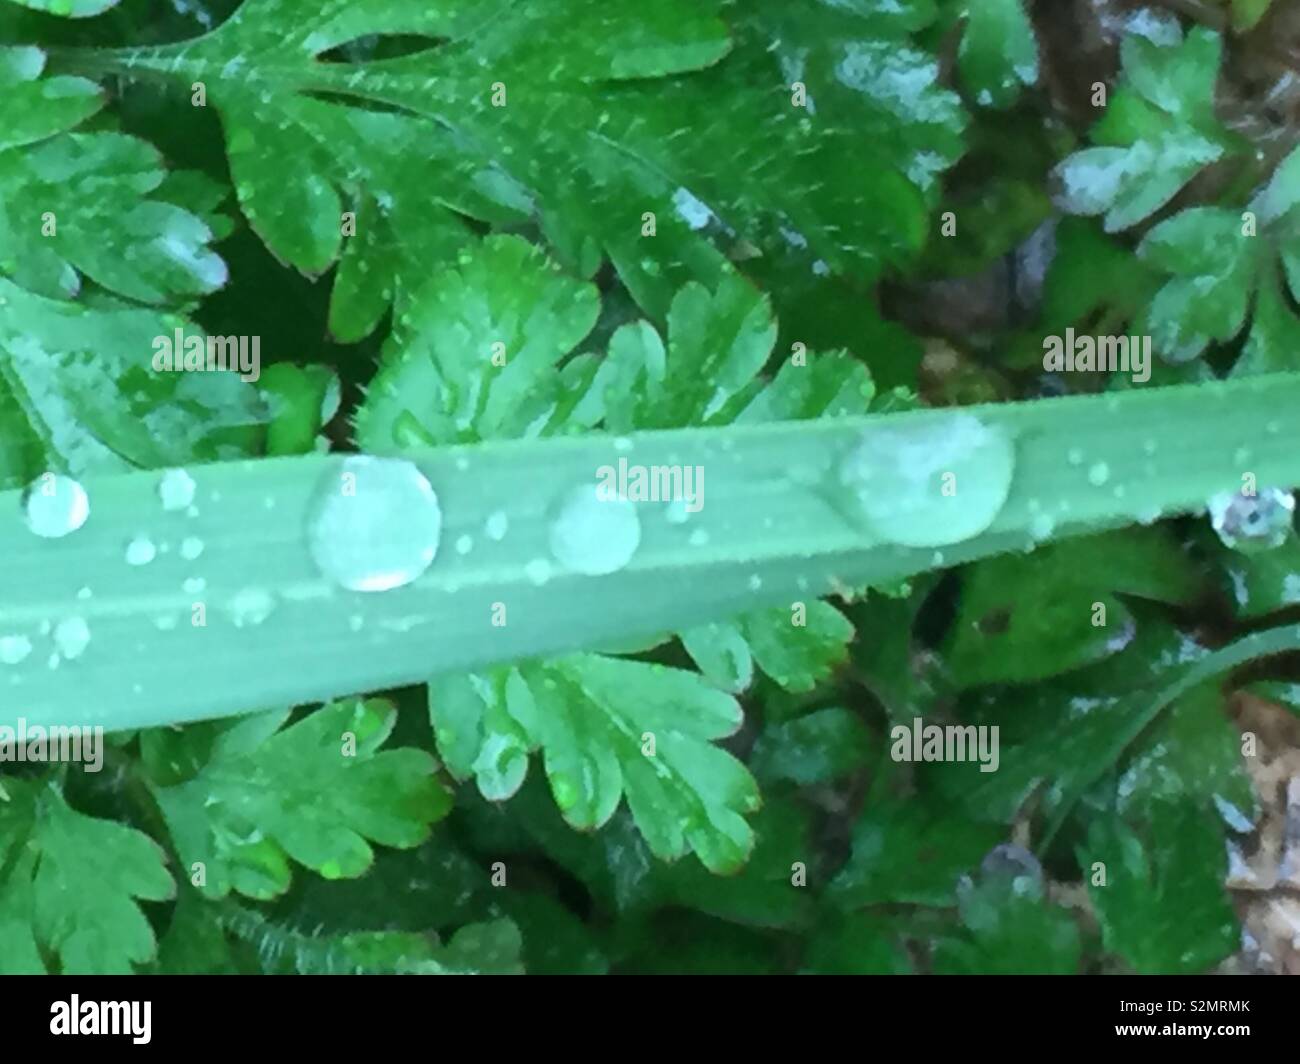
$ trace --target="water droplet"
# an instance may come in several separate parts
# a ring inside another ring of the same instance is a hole
[[[687,501],[683,498],[675,498],[666,504],[664,513],[665,519],[668,523],[676,525],[684,524],[689,519],[690,514],[687,508]]]
[[[16,665],[25,660],[32,650],[32,642],[27,636],[10,636],[0,637],[0,663],[7,665]]]
[[[1079,448],[1075,447],[1070,449],[1067,453],[1067,460],[1071,466],[1076,466],[1081,465],[1084,460],[1084,452]]]
[[[1103,486],[1109,481],[1110,475],[1110,468],[1106,462],[1097,462],[1090,467],[1087,474],[1089,483],[1097,488]]]
[[[988,426],[968,413],[938,416],[901,427],[869,428],[839,467],[840,484],[847,489],[853,513],[870,532],[888,542],[915,547],[936,547],[962,542],[986,530],[1000,512],[1009,494],[1014,468],[1014,444],[1004,429]]]
[[[542,586],[548,582],[551,576],[551,564],[544,559],[534,559],[525,565],[525,575],[535,586]]]
[[[487,519],[485,525],[485,533],[492,541],[499,542],[504,538],[508,529],[508,519],[506,514],[499,510],[492,513]]]
[[[562,499],[557,513],[550,526],[549,544],[554,557],[568,569],[587,575],[605,575],[622,569],[632,558],[640,543],[641,527],[636,505],[619,497],[605,498],[596,484],[584,484],[570,490]]]
[[[182,585],[182,589],[186,592],[192,594],[197,594],[202,592],[206,587],[206,580],[201,577],[190,577],[185,580]]]
[[[26,523],[30,531],[43,538],[58,538],[80,529],[88,518],[90,511],[88,495],[79,482],[67,476],[46,473],[30,485],[23,493],[22,504]]]
[[[54,631],[54,640],[59,651],[65,659],[72,660],[80,656],[84,651],[90,640],[90,632],[86,621],[80,617],[69,617],[59,622]]]
[[[1239,493],[1223,493],[1210,498],[1208,505],[1212,525],[1220,540],[1229,548],[1245,553],[1264,551],[1281,546],[1290,535],[1295,508],[1295,499],[1291,492],[1276,488],[1264,488],[1257,495],[1249,496]]]
[[[142,566],[151,563],[157,555],[157,549],[155,545],[148,537],[138,536],[129,543],[126,549],[125,557],[128,564],[134,566]]]
[[[688,543],[692,546],[700,547],[706,545],[709,541],[709,534],[703,529],[693,530],[688,538]]]
[[[163,475],[159,483],[158,492],[164,511],[171,512],[184,510],[192,504],[196,489],[195,480],[183,469],[168,469]]]
[[[1055,520],[1050,514],[1041,513],[1032,518],[1030,525],[1030,534],[1035,541],[1041,541],[1050,537],[1055,529]]]
[[[367,592],[385,591],[407,585],[423,574],[434,561],[441,534],[441,511],[432,486],[416,466],[407,460],[352,456],[342,462],[337,473],[329,474],[312,504],[308,528],[308,547],[321,572],[346,589]]]
[[[456,541],[455,548],[458,554],[463,555],[467,555],[472,551],[473,545],[473,541],[471,536],[466,534],[460,536]]]
[[[250,627],[262,624],[275,608],[275,598],[263,588],[242,588],[227,604],[226,611],[236,628]]]
[[[200,557],[204,550],[204,544],[202,540],[196,537],[191,536],[184,539],[181,544],[180,551],[182,558],[188,561],[192,561]]]

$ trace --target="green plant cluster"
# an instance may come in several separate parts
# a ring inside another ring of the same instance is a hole
[[[1300,545],[1291,529],[1258,553],[1216,535],[1201,508],[1248,473],[1268,492],[1300,482],[1291,442],[1300,426],[1300,154],[1289,131],[1231,120],[1222,103],[1226,53],[1268,28],[1269,0],[1234,0],[1216,29],[1152,9],[1114,29],[1116,63],[1080,89],[1095,109],[1087,122],[1057,105],[1051,4],[1004,0],[193,0],[0,0],[0,656],[0,725],[28,716],[108,725],[103,768],[0,762],[0,973],[414,972],[1196,973],[1215,969],[1242,946],[1224,848],[1263,816],[1229,704],[1245,690],[1293,710]],[[449,577],[388,612],[312,591],[298,524],[317,478],[350,450],[420,461],[444,499]],[[623,448],[709,449],[713,513],[649,543],[644,567],[571,587],[531,568],[508,545],[545,532],[544,500],[580,462]],[[1017,455],[971,473],[995,505],[962,542],[933,538],[922,517],[867,499],[876,539],[853,539],[801,477],[879,417],[902,432],[957,431],[921,408],[970,408]],[[1150,336],[1157,359],[1149,381],[1043,372],[1042,340],[1069,331]],[[177,332],[260,337],[260,378],[155,370],[150,345]],[[163,471],[179,467],[203,486],[190,536],[154,564],[133,539]],[[22,523],[23,489],[51,471],[87,486],[93,523],[64,540],[39,544]],[[915,721],[999,729],[999,766],[899,759],[895,731]],[[461,587],[517,601],[523,636],[492,653],[464,629]],[[164,569],[184,551],[231,600],[206,652],[183,615],[194,590]],[[84,607],[89,643],[57,616]],[[277,613],[243,585],[274,587]]]

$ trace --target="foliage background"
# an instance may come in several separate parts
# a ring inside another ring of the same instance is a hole
[[[256,1],[220,2],[4,0],[0,11],[0,487],[18,487],[49,467],[83,475],[196,460],[795,418],[1042,397],[1131,384],[1041,373],[1042,338],[1068,329],[1152,334],[1160,357],[1151,385],[1299,368],[1295,53],[1300,19],[1266,0],[1156,5],[998,0],[441,3]],[[1115,743],[1135,705],[1237,634],[1296,619],[1297,541],[1259,555],[1230,549],[1197,517],[1106,533],[812,605],[807,629],[791,629],[784,610],[755,612],[626,654],[576,654],[336,703],[116,736],[105,774],[5,766],[0,814],[0,971],[1048,972],[1294,970],[1296,753],[1294,664],[1285,658],[1192,686],[1131,743]],[[184,318],[214,335],[260,335],[267,370],[256,389],[199,384],[184,394],[140,368],[139,351]],[[894,764],[887,729],[915,717],[1001,726],[1003,767],[991,784],[967,766]],[[668,783],[645,776],[632,736],[648,726],[675,737]],[[524,353],[504,374],[461,354],[500,337]],[[362,737],[356,764],[336,756],[342,730]],[[57,243],[36,234],[44,210],[59,216]],[[1245,209],[1258,214],[1259,239],[1237,239]],[[341,211],[358,213],[358,237],[340,236]],[[1260,738],[1255,757],[1241,757],[1243,729]]]

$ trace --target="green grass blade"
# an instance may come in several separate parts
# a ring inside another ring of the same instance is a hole
[[[306,544],[310,510],[324,483],[336,483],[343,456],[313,456],[190,467],[198,487],[193,514],[162,509],[157,471],[88,482],[92,514],[83,528],[61,539],[41,539],[25,528],[18,492],[0,494],[0,640],[0,658],[21,659],[0,666],[0,723],[93,724],[122,729],[213,717],[417,682],[435,673],[570,650],[701,623],[747,609],[811,599],[838,587],[889,581],[1032,544],[1033,536],[1058,538],[1198,508],[1214,492],[1237,489],[1248,472],[1263,486],[1300,483],[1300,375],[1286,374],[1222,383],[966,409],[1012,437],[1016,457],[1009,495],[986,530],[942,549],[905,547],[873,540],[838,502],[837,469],[867,431],[949,427],[953,413],[926,411],[857,419],[650,433],[619,441],[604,437],[502,443],[408,454],[436,489],[442,510],[441,546],[430,569],[410,585],[382,593],[348,592],[321,575]],[[641,544],[628,565],[603,577],[571,574],[555,564],[549,545],[554,506],[573,486],[594,483],[596,468],[623,459],[636,465],[698,465],[706,471],[704,507],[683,524],[665,519],[663,506],[641,505]],[[74,657],[60,654],[59,625],[70,618],[83,618],[91,638]],[[158,556],[144,566],[127,564],[127,545],[141,536],[158,546]],[[491,515],[504,514],[507,530],[498,541],[484,532]],[[190,624],[196,602],[207,605],[206,627]],[[549,561],[554,574],[540,584],[538,561]],[[505,625],[492,624],[498,602],[507,608]]]

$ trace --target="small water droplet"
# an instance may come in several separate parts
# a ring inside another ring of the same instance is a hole
[[[0,638],[0,663],[7,665],[17,665],[28,657],[32,650],[31,640],[27,636],[11,635]]]
[[[550,580],[552,568],[550,563],[544,559],[534,559],[525,565],[525,575],[535,586],[543,586]]]
[[[90,630],[85,620],[80,617],[68,617],[58,623],[54,630],[54,641],[63,657],[68,660],[74,660],[82,654],[90,641]]]
[[[201,577],[190,577],[185,580],[182,585],[182,589],[186,592],[192,594],[197,594],[202,592],[206,587],[206,580]]]
[[[1085,458],[1084,453],[1080,448],[1074,447],[1067,452],[1067,460],[1071,466],[1078,466],[1082,464]]]
[[[434,561],[441,534],[442,515],[433,487],[416,466],[408,460],[355,456],[344,459],[337,472],[327,476],[312,504],[308,527],[308,548],[322,573],[346,589],[367,592],[385,591],[407,585],[423,574]]]
[[[1089,483],[1097,488],[1103,486],[1110,480],[1110,468],[1108,464],[1104,462],[1097,462],[1090,466],[1087,474]]]
[[[1055,529],[1055,520],[1049,513],[1040,513],[1033,518],[1030,523],[1030,534],[1035,541],[1041,541],[1050,537]]]
[[[85,524],[90,512],[89,498],[81,484],[70,477],[50,473],[46,473],[26,488],[21,501],[26,523],[30,531],[44,538],[59,538],[79,529]]]
[[[665,519],[668,523],[676,525],[684,524],[689,519],[690,514],[687,508],[687,501],[683,498],[675,498],[666,504],[664,512]],[[770,527],[770,519],[765,519],[767,523],[764,527]]]
[[[688,536],[688,543],[692,546],[700,547],[706,545],[709,541],[709,534],[703,529],[696,529]]]
[[[508,530],[508,517],[503,511],[498,510],[489,515],[485,524],[485,532],[489,539],[499,543],[504,537]]]
[[[137,536],[128,545],[126,549],[125,558],[128,564],[134,566],[143,566],[152,562],[157,554],[157,549],[154,543],[147,536]]]
[[[634,555],[640,543],[641,525],[635,504],[618,497],[605,498],[597,484],[584,484],[571,489],[562,499],[550,527],[549,544],[554,557],[568,569],[586,575],[605,575],[622,569]]]
[[[1223,493],[1210,498],[1208,505],[1212,526],[1221,541],[1230,548],[1245,553],[1265,551],[1281,546],[1290,536],[1295,508],[1295,498],[1291,492],[1276,488],[1264,488],[1256,495],[1250,496],[1239,493]]]
[[[258,626],[273,612],[275,605],[274,595],[264,589],[251,587],[242,589],[227,603],[226,611],[231,620],[237,628]]]
[[[988,529],[1004,506],[1010,490],[1015,462],[1014,445],[1008,433],[997,426],[989,426],[967,413],[939,415],[899,427],[869,428],[839,467],[839,484],[846,489],[851,512],[869,532],[887,542],[914,547],[939,547],[964,541]]]
[[[183,469],[168,469],[163,475],[159,483],[158,490],[163,509],[169,513],[187,509],[193,502],[197,485],[192,477]]]
[[[184,538],[181,544],[180,551],[182,558],[188,561],[192,561],[200,557],[204,550],[204,544],[202,540],[197,537],[191,537]]]
[[[463,555],[467,555],[472,551],[473,545],[472,537],[466,534],[462,534],[456,541],[455,548],[458,554]]]

